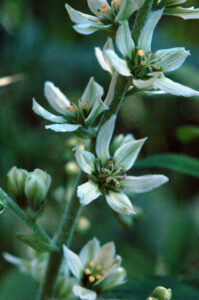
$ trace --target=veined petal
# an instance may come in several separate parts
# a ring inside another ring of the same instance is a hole
[[[190,54],[190,52],[185,50],[185,48],[181,47],[183,48],[176,48],[166,49],[160,50],[155,53],[155,57],[159,58],[161,59],[159,63],[160,66],[163,70],[163,72],[169,72],[173,71],[177,69],[183,64],[185,60]]]
[[[112,266],[114,262],[115,250],[115,246],[113,242],[110,242],[104,245],[99,249],[98,254],[95,261],[97,265],[98,264],[101,265],[103,269],[107,270],[112,267]]]
[[[98,198],[101,194],[100,189],[99,191],[98,185],[91,181],[89,181],[85,183],[79,186],[78,185],[77,195],[80,199],[80,203],[83,205],[87,205],[93,201],[94,200]]]
[[[85,267],[90,261],[95,261],[97,255],[100,248],[100,244],[98,239],[94,238],[88,242],[82,249],[80,252],[79,256],[81,261]]]
[[[131,73],[131,72],[126,61],[123,59],[119,58],[119,56],[112,50],[106,50],[105,53],[110,61],[113,67],[116,69],[118,73],[124,76],[132,76]]]
[[[122,0],[122,3],[118,14],[116,18],[116,21],[119,22],[129,19],[129,18],[136,10],[140,9],[142,5],[143,5],[145,0]]]
[[[73,132],[77,130],[77,129],[81,127],[81,125],[77,124],[78,125],[72,124],[52,124],[54,125],[49,125],[45,126],[46,129],[50,129],[56,132]]]
[[[156,77],[152,77],[152,78],[146,80],[138,79],[133,79],[133,85],[134,85],[139,89],[150,89],[154,88],[155,83],[156,81]]]
[[[105,164],[109,158],[110,157],[109,148],[110,143],[113,133],[115,125],[116,115],[114,115],[107,121],[106,121],[99,131],[96,141],[96,153],[102,164]]]
[[[97,98],[96,96],[95,102],[93,106],[91,111],[88,116],[85,120],[86,127],[87,126],[91,126],[92,124],[95,120],[103,111],[108,109],[108,106],[103,102],[99,96]]]
[[[112,209],[118,213],[123,214],[127,214],[127,215],[131,214],[135,214],[135,212],[131,203],[129,199],[124,193],[109,191],[110,192],[106,195],[106,199],[109,205]]]
[[[83,101],[82,105],[86,104],[86,102],[89,102],[89,106],[92,106],[96,99],[97,98],[102,97],[104,93],[104,91],[103,87],[96,82],[93,77],[91,77],[82,96],[81,98]]]
[[[34,98],[33,99],[33,104],[32,108],[35,113],[40,116],[47,120],[51,121],[52,122],[60,123],[64,123],[67,121],[61,116],[57,116],[51,113],[46,110],[40,105],[38,104]]]
[[[166,8],[164,11],[164,15],[175,16],[180,17],[186,20],[189,19],[199,19],[199,9],[197,9],[193,7],[188,8],[180,7],[174,7],[170,8]]]
[[[79,166],[84,172],[88,174],[92,174],[95,170],[95,157],[91,152],[85,151],[78,147],[76,148],[75,157]]]
[[[146,54],[149,51],[151,51],[151,44],[154,30],[160,19],[163,13],[163,9],[162,9],[160,10],[159,10],[152,12],[151,13],[140,35],[138,42],[138,46],[139,48],[144,50]]]
[[[120,285],[125,283],[126,273],[125,269],[121,268],[123,267],[118,267],[114,272],[112,272],[103,278],[100,283],[100,287],[104,292],[109,291]]]
[[[171,6],[185,3],[187,0],[167,0],[166,2],[166,6]]]
[[[113,72],[114,71],[109,59],[107,57],[105,54],[105,51],[109,49],[112,50],[114,50],[113,42],[111,38],[108,38],[107,41],[104,46],[102,51],[100,48],[96,47],[95,50],[96,57],[98,61],[98,62],[102,68],[106,71],[108,71],[111,75]]]
[[[135,48],[135,45],[133,40],[132,37],[128,22],[129,21],[124,21],[119,27],[116,34],[116,43],[119,50],[124,57],[128,57],[130,59],[132,58],[133,52]]]
[[[115,169],[118,169],[121,164],[124,172],[130,169],[133,165],[143,145],[146,140],[146,138],[143,139],[137,140],[136,140],[126,143],[119,147],[115,153],[114,154],[113,158]]]
[[[119,74],[117,74],[119,73],[115,71],[112,75],[112,78],[108,92],[104,101],[105,104],[109,107],[113,100],[115,91],[115,86],[118,79]]]
[[[169,179],[165,176],[163,175],[147,175],[143,176],[137,176],[139,177],[133,176],[127,176],[125,181],[123,181],[122,186],[122,187],[125,191],[129,191],[135,193],[142,193],[150,191],[162,185],[167,182],[168,182]]]
[[[99,15],[98,10],[101,10],[102,8],[102,4],[106,3],[108,8],[110,8],[110,7],[107,1],[105,0],[87,0],[88,6],[91,11],[97,16]]]
[[[79,256],[70,250],[64,245],[63,248],[64,252],[64,256],[67,262],[67,264],[70,270],[75,277],[79,279],[81,278],[84,268],[80,260]]]
[[[74,295],[78,297],[83,300],[94,300],[98,297],[97,296],[96,292],[93,291],[85,288],[78,285],[74,285],[73,290]]]
[[[111,28],[112,26],[111,24],[107,25],[99,24],[101,23],[97,24],[96,22],[96,24],[92,22],[87,22],[89,23],[79,24],[78,24],[72,27],[77,31],[77,32],[81,34],[88,35],[100,30],[105,31]]]
[[[98,18],[87,14],[82,13],[74,9],[66,3],[65,6],[66,9],[70,17],[71,21],[77,24],[81,24],[89,22],[99,23]]]
[[[70,102],[65,95],[61,92],[59,88],[55,87],[55,86],[52,82],[46,81],[44,87],[44,93],[50,105],[58,112],[62,114],[63,114],[66,112],[66,108],[69,107],[70,107]]]

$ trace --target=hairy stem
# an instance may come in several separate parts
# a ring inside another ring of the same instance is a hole
[[[63,244],[69,246],[76,226],[79,217],[81,212],[82,207],[76,195],[76,189],[80,182],[82,181],[83,175],[81,172],[77,179],[73,190],[73,194],[69,203],[70,204],[66,204],[65,210],[56,236],[55,237],[55,243],[59,248],[59,252],[51,252],[49,257],[46,274],[44,280],[41,285],[38,293],[37,300],[46,300],[54,296],[56,282],[62,260],[63,253],[62,248]]]

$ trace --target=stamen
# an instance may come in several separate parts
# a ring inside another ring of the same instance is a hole
[[[145,66],[145,61],[141,61],[140,64],[140,65]]]
[[[117,8],[121,6],[121,1],[115,0],[114,0],[111,2],[111,6],[116,9]]]
[[[67,111],[71,110],[71,109],[68,105],[66,108]]]
[[[72,108],[72,111],[75,112],[78,110],[76,108]]]
[[[96,275],[96,280],[101,280],[102,279],[102,275]]]
[[[97,9],[97,13],[101,13],[101,10],[99,9]]]
[[[102,270],[102,266],[101,265],[97,265],[96,268],[97,271],[101,271]]]
[[[104,8],[106,9],[102,9],[101,11],[104,15],[105,14],[108,12],[108,8]]]
[[[85,269],[85,274],[88,275],[90,275],[91,274],[91,270],[88,268]]]
[[[87,109],[90,103],[90,102],[87,101],[85,105],[84,104],[83,109]]]
[[[154,67],[155,70],[160,70],[160,66],[157,65],[155,66]]]
[[[115,184],[115,186],[119,188],[120,187],[120,183],[116,181]]]
[[[93,276],[89,276],[88,280],[89,280],[90,283],[93,283],[95,281],[95,277]]]
[[[112,178],[111,177],[107,177],[106,180],[107,184],[108,183],[110,182]]]
[[[110,167],[113,167],[113,161],[109,161],[109,163],[108,163]]]
[[[144,51],[141,49],[139,49],[137,53],[139,57],[143,57],[144,55]]]
[[[93,262],[95,261],[90,261],[89,264],[90,267],[93,267],[95,263]]]
[[[103,173],[107,173],[107,168],[106,170],[103,166],[101,169],[102,174]]]
[[[103,9],[108,8],[108,3],[106,2],[101,5],[101,6]]]

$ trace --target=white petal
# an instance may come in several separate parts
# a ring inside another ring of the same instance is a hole
[[[12,255],[6,252],[7,253],[3,253],[3,258],[8,262],[16,266],[17,266],[21,267],[25,262],[25,260]]]
[[[111,25],[106,25],[94,23],[88,22],[89,23],[79,24],[78,24],[72,27],[77,31],[77,32],[81,34],[88,35],[100,30],[104,31],[105,29],[105,31],[111,28],[113,26]]]
[[[107,3],[108,5],[108,7],[110,7],[107,1],[105,0],[87,0],[88,6],[91,11],[96,15],[98,16],[99,15],[98,10],[100,9],[101,11],[102,7],[102,4]]]
[[[126,273],[125,269],[124,269],[121,267],[119,267],[113,272],[104,277],[105,278],[101,280],[100,287],[104,292],[109,291],[120,285],[125,283]]]
[[[76,148],[75,157],[79,166],[84,172],[88,174],[92,174],[95,170],[95,157],[91,152],[85,151],[78,147]]]
[[[78,285],[74,285],[73,290],[74,295],[78,297],[83,300],[93,300],[97,299],[97,294],[93,291],[85,288]]]
[[[135,48],[135,45],[133,40],[132,37],[128,22],[129,21],[124,21],[126,22],[122,22],[122,23],[118,29],[116,35],[116,43],[119,50],[124,57],[129,57],[127,58],[132,59],[133,52]]]
[[[112,209],[118,213],[123,214],[127,214],[127,215],[131,214],[135,214],[135,212],[131,203],[129,199],[125,194],[117,192],[110,191],[106,196],[106,199],[109,205]]]
[[[80,24],[90,22],[98,23],[99,22],[97,17],[92,16],[87,14],[82,13],[74,9],[70,6],[67,4],[65,4],[65,8],[66,8],[71,20],[73,20],[71,21],[77,24]]]
[[[87,127],[92,125],[95,120],[103,111],[108,109],[108,106],[101,100],[99,96],[97,97],[96,98],[94,104],[91,111],[90,112],[88,116],[85,120],[85,123]]]
[[[163,9],[159,10],[152,12],[151,13],[140,35],[138,42],[138,46],[139,48],[144,50],[146,53],[151,50],[151,44],[154,30],[162,15],[163,11]]]
[[[111,82],[109,87],[108,92],[104,101],[105,104],[109,107],[112,102],[114,98],[115,88],[116,83],[118,79],[119,74],[115,71],[112,75],[112,77]]]
[[[146,138],[144,139],[136,140],[126,143],[119,147],[115,153],[114,154],[113,158],[115,169],[118,169],[121,164],[123,166],[123,170],[126,171],[130,169],[133,165],[143,145],[146,140]]]
[[[137,79],[133,79],[133,84],[139,89],[150,89],[154,88],[155,82],[156,82],[156,78],[154,77],[151,78],[147,80]]]
[[[87,205],[93,201],[94,200],[98,198],[101,194],[101,192],[99,190],[98,185],[91,181],[89,181],[85,183],[79,186],[78,185],[77,195],[80,199],[80,203],[83,205]]]
[[[110,157],[109,148],[110,143],[113,133],[115,125],[116,116],[114,115],[107,121],[106,121],[99,131],[96,141],[96,153],[102,164],[105,164],[109,158]]]
[[[174,7],[170,8],[166,8],[164,11],[164,15],[175,16],[180,17],[186,20],[189,19],[199,19],[199,9],[195,9],[194,7],[187,8],[181,7]]]
[[[33,99],[33,104],[32,108],[35,113],[40,116],[47,120],[51,121],[52,122],[61,123],[65,123],[66,121],[63,117],[59,116],[57,116],[51,113],[46,110],[40,105],[38,104],[34,98]]]
[[[94,261],[97,255],[100,248],[100,244],[98,240],[95,238],[94,238],[88,242],[82,249],[80,252],[79,256],[81,261],[85,267],[90,261]]]
[[[167,0],[166,2],[166,6],[169,6],[181,4],[185,3],[187,0]]]
[[[161,60],[159,64],[160,66],[163,70],[163,72],[169,72],[173,71],[177,69],[183,64],[185,60],[190,54],[190,52],[185,50],[185,48],[173,48],[169,49],[166,49],[160,50],[155,53],[155,57],[160,58]]]
[[[143,5],[145,0],[122,0],[122,4],[120,8],[119,12],[116,18],[116,21],[119,22],[129,19],[129,18],[136,10],[140,9],[142,5]]]
[[[76,278],[80,279],[84,270],[84,268],[80,260],[79,256],[70,250],[64,245],[63,248],[64,252],[64,256],[67,262],[67,264],[69,268],[72,273]]]
[[[99,47],[95,47],[95,54],[99,64],[100,64],[101,68],[103,69],[111,74],[112,74],[113,70],[112,72],[112,68],[110,62],[108,61],[107,60],[104,55],[102,51]]]
[[[124,76],[132,76],[129,68],[126,61],[123,59],[119,58],[119,56],[112,50],[106,50],[105,53],[110,61],[112,65],[117,71],[120,74]]]
[[[69,124],[52,124],[54,125],[49,125],[45,126],[46,129],[50,129],[56,132],[71,132],[75,131],[80,127],[82,126],[78,124],[79,125]]]
[[[97,265],[98,264],[101,265],[103,269],[107,270],[112,267],[112,266],[114,262],[115,250],[115,246],[113,242],[109,242],[101,247],[99,251],[95,261]]]
[[[165,176],[163,175],[147,175],[143,176],[137,176],[139,177],[133,176],[127,176],[125,181],[122,184],[122,189],[126,190],[124,191],[129,191],[135,193],[142,193],[150,191],[162,185],[167,182],[168,182],[169,179]]]
[[[83,101],[82,105],[83,105],[87,102],[91,103],[90,104],[90,106],[95,102],[96,98],[102,97],[104,92],[103,87],[96,82],[93,77],[91,77],[82,96],[81,98]]]

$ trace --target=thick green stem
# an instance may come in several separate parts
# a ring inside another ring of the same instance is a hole
[[[63,252],[62,248],[63,244],[69,246],[78,220],[82,209],[80,202],[76,195],[76,191],[78,184],[83,180],[83,174],[81,173],[78,177],[75,185],[73,191],[74,191],[70,201],[66,206],[59,228],[58,232],[55,238],[56,245],[59,247],[59,252],[51,252],[49,257],[47,269],[45,277],[43,282],[40,287],[39,294],[38,292],[37,300],[46,300],[54,296],[56,282],[62,260]]]
[[[50,238],[45,232],[38,224],[35,220],[34,220],[21,209],[5,192],[0,188],[0,199],[4,201],[5,202],[7,207],[9,207],[12,212],[23,222],[33,230],[37,236],[41,238],[41,240],[42,240],[50,244],[52,244],[52,240]]]
[[[133,39],[136,45],[138,44],[138,40],[141,32],[148,18],[150,12],[152,8],[154,1],[155,0],[145,0],[145,2],[141,8],[137,13],[133,27],[132,34]]]

